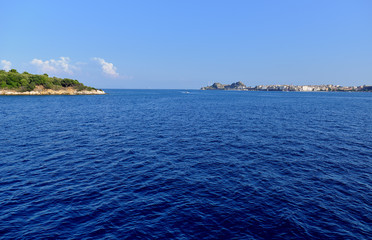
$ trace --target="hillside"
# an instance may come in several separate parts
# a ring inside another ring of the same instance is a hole
[[[17,95],[19,92],[19,95],[24,95],[28,93],[32,93],[29,95],[37,95],[37,93],[44,94],[96,94],[102,94],[103,91],[98,90],[92,87],[88,87],[76,80],[66,78],[50,77],[46,74],[40,75],[35,74],[31,74],[27,72],[20,73],[13,69],[9,71],[0,70],[0,90],[2,93],[2,95]]]

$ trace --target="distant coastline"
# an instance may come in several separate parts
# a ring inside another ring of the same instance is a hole
[[[215,83],[213,85],[201,88],[201,90],[227,90],[250,91],[289,91],[310,92],[317,91],[328,92],[332,91],[345,92],[372,92],[372,86],[368,86],[364,85],[362,86],[350,86],[344,87],[346,86],[332,85],[260,85],[253,87],[248,87],[243,83],[239,81],[231,84],[227,84]]]
[[[35,74],[31,74],[27,72],[19,73],[15,69],[11,69],[11,70],[7,72],[3,70],[0,70],[0,95],[100,95],[107,94],[103,91],[92,87],[88,87],[76,80],[65,78],[50,77],[46,74],[40,75]]]

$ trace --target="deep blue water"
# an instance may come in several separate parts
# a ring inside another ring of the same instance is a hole
[[[108,96],[0,96],[0,239],[372,239],[372,93],[330,93],[201,91],[192,91],[188,94],[181,90],[107,90]]]

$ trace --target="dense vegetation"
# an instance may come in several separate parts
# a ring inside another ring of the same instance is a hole
[[[9,72],[3,71],[5,70],[0,70],[0,89],[10,89],[20,91],[30,91],[34,90],[36,86],[42,86],[47,89],[59,90],[65,87],[72,87],[80,91],[83,90],[92,90],[95,88],[88,87],[76,80],[65,78],[50,77],[46,74],[41,75],[31,74],[27,72],[19,73],[15,69],[11,69]]]

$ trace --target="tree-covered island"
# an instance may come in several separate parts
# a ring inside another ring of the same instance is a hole
[[[16,69],[12,69],[8,71],[0,70],[0,95],[84,95],[105,94],[105,92],[101,90],[96,89],[92,87],[88,87],[76,80],[66,78],[50,77],[46,74],[40,75],[35,74],[31,74],[27,72],[19,73]]]

